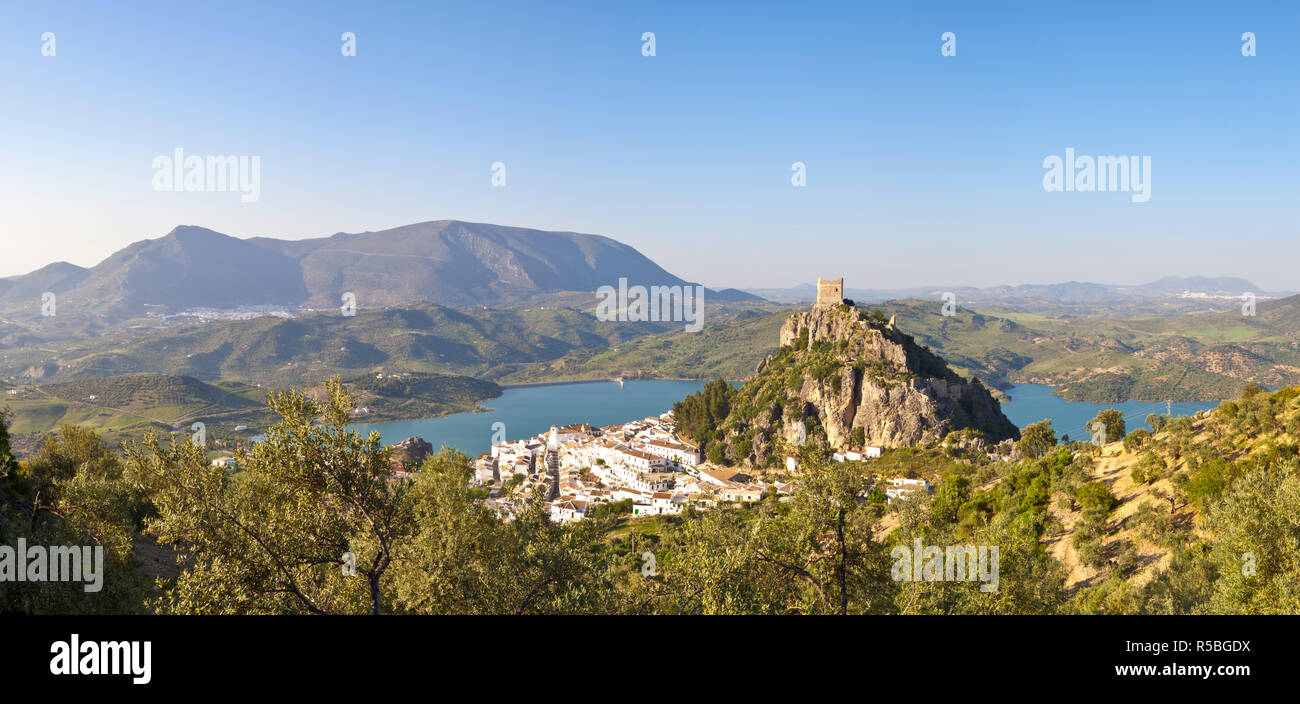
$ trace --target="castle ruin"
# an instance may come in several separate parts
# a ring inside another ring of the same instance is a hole
[[[841,304],[843,301],[843,278],[829,279],[824,279],[819,277],[817,283],[817,295],[816,306],[832,306]]]

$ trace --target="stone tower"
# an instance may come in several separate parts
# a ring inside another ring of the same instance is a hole
[[[817,284],[817,295],[816,306],[829,306],[838,305],[843,302],[843,278],[829,279],[824,279],[819,276]]]

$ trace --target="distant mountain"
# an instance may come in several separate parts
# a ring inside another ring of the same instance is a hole
[[[1073,281],[1054,284],[1030,284],[983,287],[957,286],[927,286],[887,289],[866,289],[846,288],[844,295],[859,304],[871,304],[904,299],[940,300],[944,293],[953,293],[959,305],[976,305],[996,309],[1000,307],[1025,312],[1049,312],[1065,317],[1088,317],[1105,316],[1132,317],[1156,315],[1164,316],[1225,309],[1237,306],[1235,299],[1247,291],[1263,298],[1282,298],[1295,292],[1266,292],[1247,280],[1235,277],[1183,277],[1169,276],[1154,282],[1132,286]],[[801,303],[816,300],[816,287],[808,284],[781,289],[775,288],[745,289],[751,293],[779,303]]]
[[[50,291],[67,290],[76,286],[89,275],[90,270],[65,262],[55,262],[23,276],[0,279],[0,297],[29,300],[39,300],[43,292]]]
[[[44,290],[59,294],[60,310],[81,311],[126,317],[142,314],[151,306],[170,311],[259,305],[337,307],[344,292],[354,292],[360,307],[392,306],[419,300],[452,305],[498,304],[553,292],[593,292],[602,285],[614,285],[624,276],[634,285],[687,285],[633,248],[603,236],[444,220],[415,224],[388,230],[301,240],[265,238],[238,239],[201,227],[179,226],[162,238],[135,242],[89,270],[58,263],[23,276],[0,280],[0,310],[32,305]],[[715,300],[758,300],[748,293],[728,289],[709,292]]]
[[[786,288],[756,288],[742,289],[746,292],[774,302],[783,303],[800,303],[814,301],[816,297],[816,286],[811,284],[802,284]],[[852,295],[846,291],[846,296]]]
[[[231,237],[201,227],[181,226],[160,239],[137,242],[121,250],[91,269],[84,281],[61,297],[61,306],[84,305],[83,301],[93,302],[89,307],[102,311],[128,315],[141,313],[150,305],[176,310],[197,307],[227,308],[242,305],[273,304],[287,305],[305,300],[309,295],[296,261],[250,241]]]
[[[1247,292],[1261,293],[1261,289],[1245,279],[1236,277],[1204,277],[1200,276],[1185,277],[1168,276],[1144,285],[1139,288],[1175,294],[1185,292],[1211,294],[1238,295]]]

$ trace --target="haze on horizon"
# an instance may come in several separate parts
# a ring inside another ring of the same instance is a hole
[[[0,276],[22,274],[59,260],[90,267],[131,242],[163,236],[179,224],[198,225],[239,237],[308,238],[449,219],[604,235],[633,246],[675,275],[720,287],[786,287],[842,274],[851,288],[1048,283],[1143,284],[1169,275],[1241,276],[1268,290],[1293,290],[1300,247],[1300,56],[1295,49],[1300,9],[1287,3],[1241,2],[1215,9],[1096,2],[1088,7],[1024,7],[997,16],[957,1],[910,7],[745,5],[644,7],[575,3],[562,8],[510,3],[497,11],[407,3],[379,10],[341,3],[233,4],[216,7],[145,3],[126,10],[86,3],[12,7],[0,32],[0,85],[16,106],[0,114],[5,168],[0,174]],[[1046,192],[1043,160],[1068,148],[1082,155],[1151,156],[1151,200],[1135,204],[1126,193]],[[188,154],[260,156],[260,198],[246,204],[233,192],[155,192],[153,159],[180,147]],[[956,33],[956,56],[940,56],[943,32]],[[791,186],[792,163],[806,163],[806,187]],[[356,57],[340,55],[343,32],[356,34]],[[57,55],[41,56],[43,32],[57,35]],[[1257,37],[1257,55],[1242,56],[1242,33]],[[495,162],[506,164],[506,186],[491,185]],[[655,33],[655,56],[642,55],[643,32]]]

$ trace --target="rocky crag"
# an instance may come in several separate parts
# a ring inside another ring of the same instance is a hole
[[[978,380],[968,381],[950,369],[942,358],[921,346],[890,322],[859,310],[848,302],[829,305],[820,303],[811,310],[790,316],[780,331],[780,349],[759,363],[754,378],[738,390],[721,433],[730,460],[758,466],[775,466],[781,459],[775,456],[777,438],[798,442],[802,424],[806,441],[844,450],[875,446],[891,448],[928,445],[959,431],[962,444],[986,445],[1018,437],[1018,429],[1003,415],[999,403]]]

